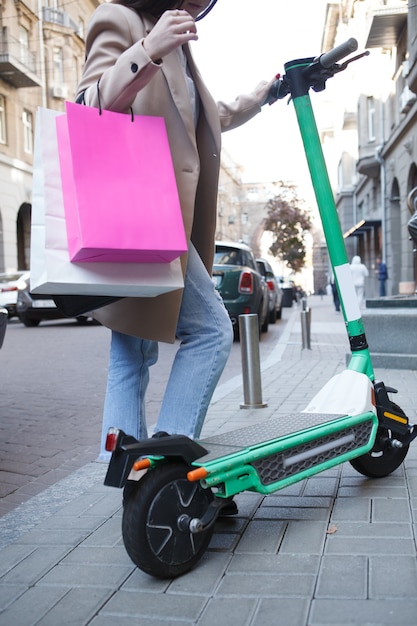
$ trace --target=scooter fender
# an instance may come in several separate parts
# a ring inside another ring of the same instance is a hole
[[[373,384],[367,375],[353,370],[345,370],[340,373],[332,377],[314,397],[303,411],[309,413],[336,413],[354,416],[370,412],[376,413],[376,409],[373,403]]]

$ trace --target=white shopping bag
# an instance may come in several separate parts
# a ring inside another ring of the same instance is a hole
[[[33,293],[56,295],[64,294],[69,295],[109,296],[124,297],[152,297],[184,287],[180,260],[176,259],[170,263],[72,263],[69,259],[56,130],[55,117],[63,113],[39,107],[36,118],[33,176],[30,267],[30,288]]]

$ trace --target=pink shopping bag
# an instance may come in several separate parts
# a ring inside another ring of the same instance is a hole
[[[187,245],[173,166],[164,119],[159,117],[133,116],[66,102],[66,115],[58,116],[56,122],[69,252],[71,261],[158,263],[170,262],[187,251]]]

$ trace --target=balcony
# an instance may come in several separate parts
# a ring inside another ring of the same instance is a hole
[[[54,9],[47,7],[42,7],[42,18],[44,23],[50,23],[67,28],[69,28],[74,31],[77,35],[82,36],[80,25],[74,20],[64,11],[58,9]]]
[[[396,46],[400,36],[407,23],[408,7],[403,5],[385,7],[385,8],[374,11],[366,44],[366,48],[371,48],[380,47],[385,49],[389,49]]]
[[[41,81],[36,72],[36,55],[8,34],[7,27],[0,34],[0,77],[5,81],[17,88],[38,87],[41,85]]]

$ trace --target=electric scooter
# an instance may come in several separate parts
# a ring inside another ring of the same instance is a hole
[[[360,473],[369,477],[384,477],[394,471],[405,459],[411,442],[417,437],[417,430],[402,410],[390,397],[396,390],[376,381],[339,221],[323,155],[308,90],[323,91],[328,79],[347,68],[348,64],[369,54],[365,52],[339,63],[357,49],[357,40],[351,39],[319,57],[297,59],[285,64],[285,75],[275,83],[270,102],[289,96],[293,102],[323,227],[350,344],[351,358],[346,369],[329,380],[301,413],[287,415],[258,424],[197,441],[181,436],[159,433],[142,442],[114,427],[109,430],[106,447],[112,454],[104,484],[125,489],[122,531],[125,548],[135,564],[150,575],[163,578],[172,578],[188,572],[201,558],[209,544],[217,518],[235,495],[245,490],[269,494],[347,461]],[[132,469],[148,469],[140,482],[126,481]]]

